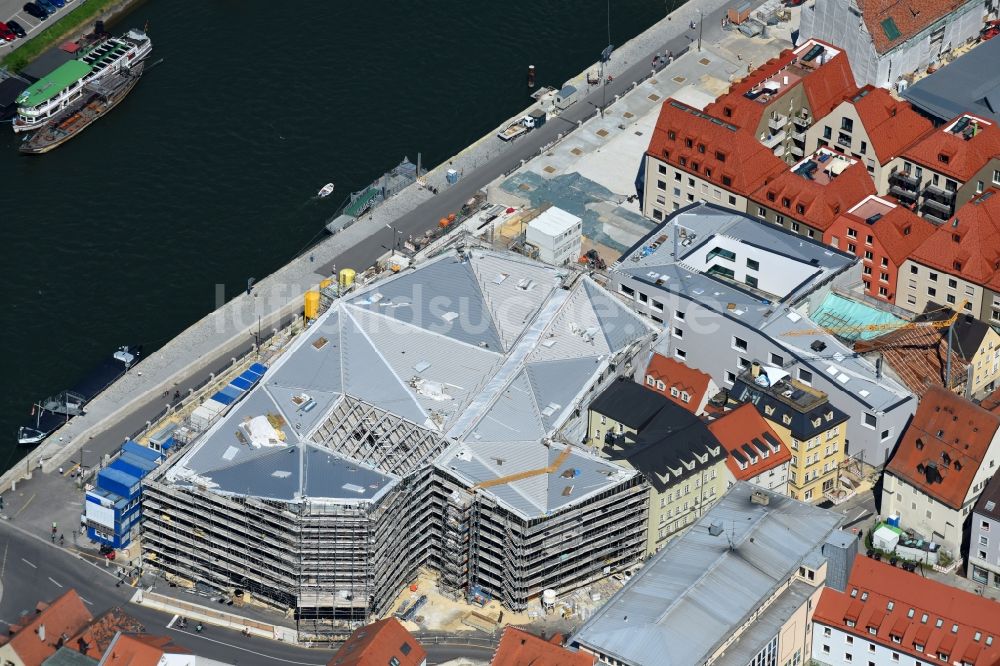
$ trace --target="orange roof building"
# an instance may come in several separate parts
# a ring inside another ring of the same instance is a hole
[[[890,303],[895,303],[898,292],[899,268],[921,244],[935,233],[936,227],[903,206],[870,194],[836,219],[824,233],[823,241],[829,245],[857,256],[862,262],[862,278],[865,294]]]
[[[938,663],[994,666],[1000,662],[1000,604],[982,597],[864,556],[858,556],[855,560],[845,591],[827,587],[823,590],[813,616],[812,658],[823,663],[842,664]]]
[[[669,97],[663,104],[646,153],[645,184],[643,199],[643,214],[660,221],[675,210],[707,196],[711,202],[741,211],[746,211],[747,198],[773,177],[787,168],[786,164],[758,141],[752,132],[704,113],[696,108]],[[749,164],[755,165],[753,169],[744,168]]]
[[[885,88],[866,86],[842,104],[851,105],[866,130],[869,143],[876,159],[881,166],[886,164],[933,130],[933,124],[930,120],[918,113],[907,103],[894,99]]]
[[[818,240],[822,238],[837,217],[876,191],[871,178],[860,161],[821,147],[814,153],[777,176],[751,195],[753,205],[750,210],[762,219]]]
[[[120,608],[113,608],[94,619],[68,640],[66,644],[75,650],[94,659],[100,659],[118,633],[145,633],[145,627],[136,619],[127,614]]]
[[[845,48],[858,84],[891,87],[901,77],[929,66],[944,47],[939,41],[944,34],[947,43],[956,45],[978,36],[983,21],[983,3],[972,0],[847,0],[843,2],[820,2],[803,7],[800,30],[802,37],[832,40]],[[936,34],[934,28],[939,28],[942,34]]]
[[[41,602],[36,606],[35,614],[24,619],[24,623],[19,625],[9,625],[9,636],[0,637],[0,660],[4,663],[10,662],[22,666],[38,666],[57,650],[90,621],[92,617],[75,590],[71,589],[49,604]]]
[[[675,359],[654,352],[646,369],[645,380],[646,387],[660,393],[696,415],[703,413],[710,398],[720,390],[710,375],[690,367]]]
[[[902,266],[896,304],[914,312],[922,312],[930,302],[947,300],[954,308],[967,301],[963,310],[986,322],[997,321],[1000,315],[995,314],[1000,308],[994,308],[992,294],[1000,291],[1000,195],[1000,190],[992,188],[975,197],[959,209],[948,223],[935,228],[935,232],[913,250],[910,257]],[[938,273],[955,278],[951,283],[937,277]]]
[[[422,666],[426,663],[427,652],[397,618],[390,617],[359,628],[353,632],[349,639],[344,643],[329,662],[327,666],[385,666],[391,663],[400,666]]]
[[[594,666],[597,662],[596,657],[585,653],[572,651],[561,647],[562,636],[557,634],[547,641],[523,630],[509,626],[505,628],[496,651],[491,661],[491,666]]]
[[[122,633],[116,634],[100,661],[98,666],[157,666],[163,663],[181,663],[196,664],[196,658],[185,648],[175,645],[170,637]],[[163,658],[168,655],[189,655],[191,660],[184,662],[172,662]]]
[[[710,423],[708,427],[727,451],[726,466],[732,478],[731,485],[737,481],[747,481],[781,494],[787,494],[788,471],[792,453],[781,443],[779,436],[751,403],[745,403]]]
[[[846,96],[857,90],[847,57],[842,50],[828,43],[817,40],[807,40],[794,50],[785,50],[777,57],[765,63],[734,84],[727,93],[705,108],[705,113],[749,131],[777,155],[792,163],[804,155],[805,146],[800,143],[798,151],[793,151],[793,134],[802,131],[817,119],[825,116]]]
[[[959,553],[962,542],[962,530],[966,515],[965,508],[973,505],[985,485],[985,481],[1000,464],[1000,417],[941,387],[931,387],[923,394],[914,417],[900,439],[896,451],[885,467],[881,510],[883,515],[900,514],[902,527],[911,529],[926,538],[940,543],[954,555]]]
[[[921,215],[940,224],[991,183],[1000,185],[1000,178],[996,174],[1000,167],[1000,129],[993,122],[965,113],[926,135],[911,145],[892,163],[889,192],[905,205],[913,206]]]

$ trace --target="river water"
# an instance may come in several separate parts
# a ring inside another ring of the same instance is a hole
[[[66,388],[120,344],[141,342],[149,353],[214,308],[217,283],[231,294],[241,290],[250,276],[264,277],[310,245],[347,192],[358,189],[406,155],[433,167],[529,104],[526,67],[536,65],[539,84],[557,86],[595,61],[608,40],[607,0],[539,0],[529,3],[459,2],[455,0],[267,3],[261,2],[148,0],[112,26],[114,33],[147,24],[154,45],[153,60],[164,58],[114,112],[53,153],[29,159],[16,153],[17,139],[7,130],[0,132],[0,279],[5,293],[0,324],[5,344],[3,399],[0,403],[0,469],[8,469],[24,452],[15,448],[16,427],[29,414],[32,401]],[[614,0],[611,4],[611,40],[617,46],[651,25],[681,0]],[[337,194],[322,202],[312,196],[328,180],[337,183]]]

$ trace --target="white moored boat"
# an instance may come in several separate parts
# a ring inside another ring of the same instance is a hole
[[[317,196],[323,198],[329,196],[334,190],[334,183],[328,183],[320,189]]]
[[[152,48],[150,38],[141,30],[131,30],[123,36],[103,39],[85,49],[74,59],[63,64],[22,92],[17,98],[18,110],[12,125],[15,132],[31,131],[43,127],[84,94],[87,84],[95,84],[105,77],[115,74],[148,56]]]

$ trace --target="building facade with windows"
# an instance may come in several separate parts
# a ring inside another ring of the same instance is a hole
[[[884,89],[868,85],[862,88],[844,99],[828,114],[820,119],[807,130],[807,152],[827,148],[860,161],[870,175],[878,194],[883,195],[889,191],[889,164],[908,147],[934,129],[931,121],[920,115],[907,104],[896,100]]]
[[[1000,325],[1000,197],[998,188],[991,188],[978,195],[961,207],[949,223],[936,228],[934,233],[912,251],[910,258],[903,263],[897,281],[897,294],[896,305],[916,313],[924,312],[931,303],[938,303],[972,315],[987,323]]]
[[[912,529],[926,539],[935,541],[957,558],[963,551],[963,539],[974,506],[1000,464],[1000,417],[943,388],[933,387],[925,393],[913,418],[884,472],[881,508],[882,516],[899,515],[901,527]]]
[[[674,211],[698,201],[705,201],[734,210],[746,211],[748,203],[748,197],[769,179],[787,168],[786,164],[774,155],[772,150],[758,142],[751,132],[711,116],[695,108],[670,98],[663,103],[645,157],[642,205],[643,215],[658,221],[664,220]],[[744,167],[749,164],[755,165],[752,170]]]
[[[655,311],[665,327],[655,350],[710,374],[720,387],[731,390],[741,372],[749,369],[754,360],[783,369],[796,380],[827,395],[830,403],[850,417],[846,425],[846,453],[876,465],[884,462],[917,404],[910,391],[891,378],[880,375],[872,363],[857,356],[833,335],[818,327],[807,316],[835,286],[860,283],[860,266],[855,257],[751,217],[704,203],[679,211],[628,250],[610,269],[610,288],[640,312],[650,317],[653,303],[660,305]]]
[[[995,475],[983,491],[974,509],[971,523],[967,575],[974,582],[1000,589],[1000,475]]]
[[[783,52],[731,86],[730,90],[704,109],[707,114],[748,131],[766,148],[791,165],[799,161],[808,153],[806,138],[808,130],[816,120],[823,117],[846,95],[852,94],[857,88],[846,55],[839,48],[818,40],[805,40],[801,45]]]
[[[839,489],[839,472],[845,456],[848,415],[830,403],[826,394],[792,378],[788,373],[774,366],[764,367],[758,363],[738,376],[730,395],[737,402],[752,405],[771,426],[791,453],[788,474],[788,495],[794,499],[814,503],[832,498]]]
[[[709,429],[727,451],[726,463],[730,487],[738,481],[746,481],[782,495],[788,495],[789,464],[792,456],[779,436],[753,406],[747,404],[736,408],[709,423]]]
[[[654,353],[645,371],[645,384],[647,388],[657,391],[695,414],[702,414],[710,399],[720,392],[712,377],[673,358]]]
[[[975,196],[991,186],[1000,186],[1000,129],[991,121],[969,114],[963,114],[941,127],[927,134],[904,150],[889,166],[890,193],[904,205],[911,207],[923,217],[937,224],[942,224],[953,216],[957,210]]]
[[[726,451],[702,420],[683,407],[640,384],[623,379],[612,384],[590,405],[588,441],[606,459],[640,472],[650,486],[646,553],[651,555],[704,514],[723,494],[727,486]]]
[[[822,240],[826,231],[838,216],[875,191],[872,181],[861,162],[825,148],[820,149],[793,165],[791,169],[780,174],[751,195],[748,211],[769,222],[816,240]]]
[[[985,598],[867,557],[857,556],[846,589],[825,588],[821,594],[812,619],[812,662],[825,666],[930,666],[936,664],[953,664],[961,666],[992,666],[1000,662],[1000,604]]]
[[[905,207],[878,196],[869,195],[835,219],[823,236],[824,242],[858,257],[862,264],[862,284],[866,295],[890,303],[895,303],[898,292],[899,268],[910,256],[914,250],[934,233],[935,229],[932,223],[921,218]],[[917,303],[914,294],[908,294],[904,297],[913,301],[908,304],[911,308]]]
[[[891,88],[904,76],[926,68],[952,49],[978,37],[986,12],[986,0],[914,0],[904,3],[883,0],[874,2],[862,0],[813,0],[803,5],[800,21],[801,39],[814,38],[838,43],[847,53],[857,84]]]

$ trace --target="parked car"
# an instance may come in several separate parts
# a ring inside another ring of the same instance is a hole
[[[47,0],[48,2],[58,8],[61,8],[65,6],[66,2],[66,0]]]
[[[18,36],[11,30],[7,24],[0,22],[0,40],[9,42],[14,41]]]
[[[48,11],[34,2],[29,2],[24,5],[23,9],[26,13],[35,18],[41,20],[47,19],[49,15]]]
[[[19,37],[24,39],[27,35],[25,29],[17,22],[13,20],[7,22],[8,28],[15,33]]]
[[[50,15],[56,14],[57,9],[56,5],[50,0],[32,0],[42,8]]]

